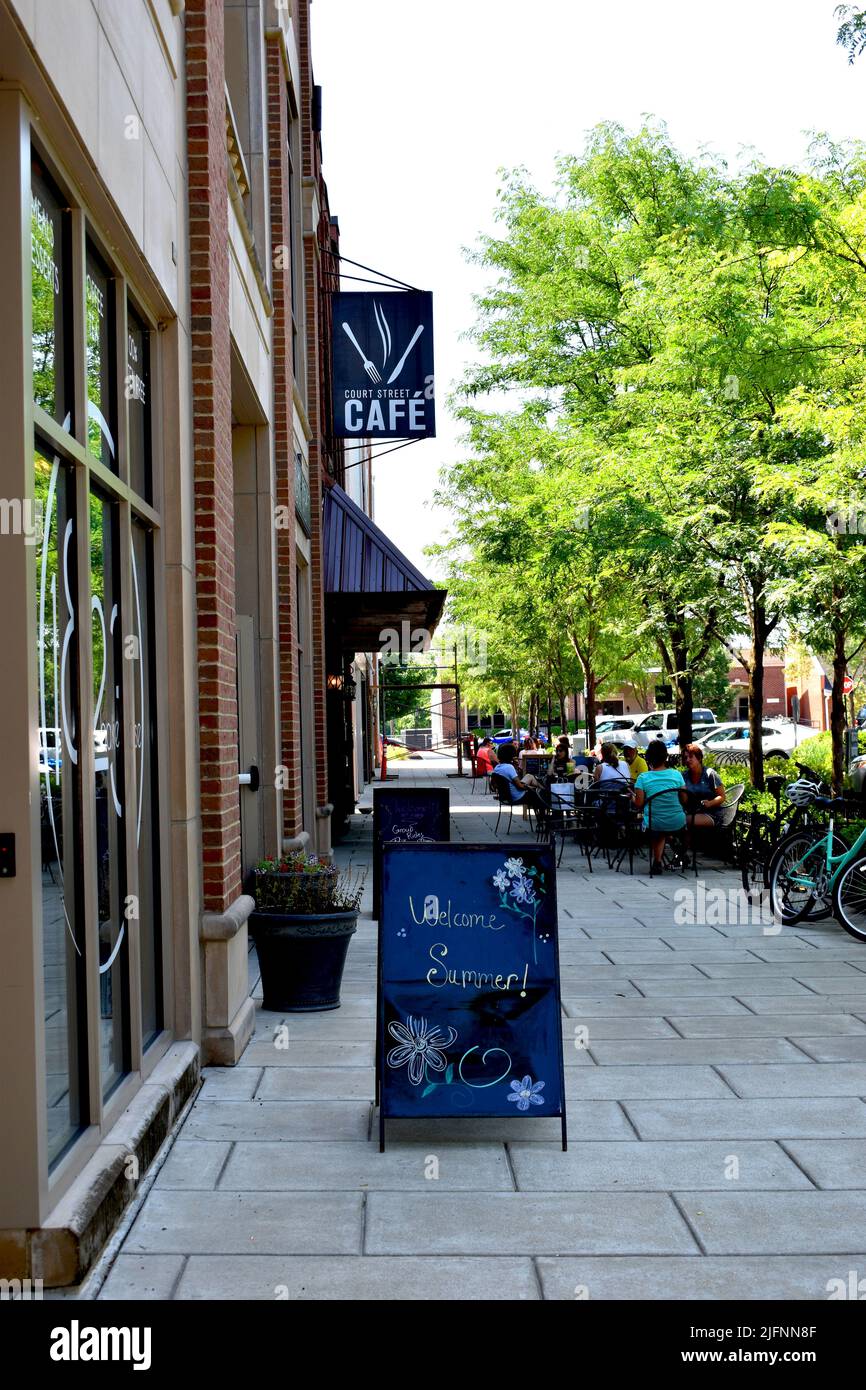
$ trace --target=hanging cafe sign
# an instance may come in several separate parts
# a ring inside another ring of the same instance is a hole
[[[340,292],[333,294],[333,390],[335,435],[344,438],[419,438],[435,436],[432,293],[409,291],[389,293],[363,292]]]

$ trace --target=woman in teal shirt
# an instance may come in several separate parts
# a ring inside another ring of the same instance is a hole
[[[644,808],[644,828],[650,828],[651,855],[650,876],[662,874],[662,858],[668,834],[681,830],[686,824],[685,810],[686,793],[684,780],[680,772],[667,766],[667,750],[661,740],[651,740],[645,754],[649,769],[635,780],[635,804],[638,809]],[[645,804],[652,798],[652,806]]]

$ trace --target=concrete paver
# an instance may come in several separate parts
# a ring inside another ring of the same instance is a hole
[[[691,1188],[729,1190],[732,1182],[731,1146],[729,1142],[634,1142],[594,1142],[577,1144],[565,1154],[545,1145],[514,1143],[508,1146],[518,1187],[522,1191],[563,1191],[632,1190],[669,1191],[688,1183]],[[808,1189],[811,1181],[775,1142],[750,1141],[737,1144],[737,1188]]]
[[[628,1040],[611,1041],[597,1040],[591,1024],[587,1046],[595,1061],[602,1066],[622,1064],[638,1067],[658,1064],[715,1065],[723,1062],[734,1063],[808,1062],[809,1058],[785,1039],[753,1037],[735,1038],[682,1038],[651,1040],[644,1043]]]
[[[813,1191],[809,1192],[766,1193],[733,1192],[729,1193],[678,1194],[679,1203],[707,1254],[810,1254],[817,1250],[827,1253],[843,1253],[849,1250],[855,1233],[863,1234],[866,1224],[866,1192]]]
[[[221,1190],[362,1190],[430,1190],[435,1185],[436,1190],[514,1191],[514,1184],[505,1148],[501,1145],[450,1143],[432,1154],[433,1144],[390,1143],[383,1155],[373,1143],[332,1143],[309,1141],[236,1143],[220,1180]]]
[[[194,1256],[187,1262],[176,1297],[183,1299],[268,1300],[374,1300],[378,1301],[495,1300],[531,1301],[541,1298],[540,1283],[530,1258],[428,1258],[406,1257],[353,1258],[244,1256],[219,1259]]]
[[[781,1013],[733,1019],[718,1015],[680,1017],[675,1015],[671,1021],[685,1038],[760,1038],[792,1038],[806,1032],[814,1038],[858,1034],[866,1041],[866,1034],[861,1034],[862,1025],[858,1019],[844,1013],[811,1014],[805,1019]]]
[[[866,1105],[858,1099],[798,1099],[794,1100],[764,1099],[694,1100],[687,1107],[675,1102],[626,1102],[626,1109],[639,1135],[645,1139],[704,1138],[797,1138],[866,1136]]]
[[[787,1140],[784,1147],[817,1187],[824,1189],[839,1188],[858,1190],[863,1187],[863,1166],[866,1149],[862,1140]]]
[[[866,1270],[866,1255],[840,1255],[834,1256],[766,1257],[704,1257],[698,1260],[679,1257],[635,1257],[539,1259],[537,1264],[545,1299],[574,1301],[576,1297],[597,1300],[792,1300],[812,1301],[826,1299],[841,1279],[847,1286],[849,1269]]]
[[[823,1097],[866,1096],[866,1064],[853,1062],[830,1064],[826,1063],[806,1067],[777,1065],[721,1066],[720,1073],[737,1095],[744,1097]]]
[[[350,945],[340,1011],[284,1016],[258,1008],[256,1033],[236,1069],[207,1069],[204,1085],[122,1245],[99,1297],[202,1299],[694,1299],[823,1299],[854,1270],[866,1278],[866,1255],[856,1254],[866,1215],[866,956],[832,921],[770,933],[738,901],[739,876],[716,865],[651,881],[640,858],[632,876],[597,862],[591,875],[574,847],[567,845],[557,878],[569,1151],[562,1153],[558,1119],[389,1121],[387,1152],[380,1156],[373,1096],[376,938],[368,879],[358,932]],[[452,777],[453,763],[429,756],[398,766],[400,781],[450,787],[455,840],[498,841],[514,853],[535,840],[521,816],[494,838],[497,805]],[[336,858],[357,868],[370,867],[370,818],[358,815]],[[696,922],[709,888],[730,894],[730,921]]]
[[[667,1194],[598,1191],[589,1193],[419,1194],[370,1193],[368,1204],[365,1250],[372,1254],[476,1254],[663,1253],[700,1252],[677,1207]]]
[[[814,1060],[820,1062],[866,1061],[866,1036],[851,1037],[835,1036],[817,1036],[813,1027],[814,1019],[810,1017],[808,1030],[809,1036],[792,1035],[792,1042]]]
[[[152,1189],[123,1246],[128,1253],[181,1253],[246,1254],[252,1251],[266,1254],[297,1253],[354,1253],[360,1250],[362,1231],[362,1197],[359,1193],[307,1192],[300,1201],[288,1202],[282,1193],[233,1191],[170,1191]]]

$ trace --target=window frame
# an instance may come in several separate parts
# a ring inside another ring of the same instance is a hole
[[[173,1042],[174,997],[171,964],[170,821],[167,713],[167,627],[165,593],[164,474],[165,462],[159,321],[130,279],[103,229],[89,216],[86,201],[28,110],[25,124],[29,138],[21,160],[21,191],[30,219],[31,157],[37,158],[69,209],[68,343],[70,427],[68,431],[33,400],[31,347],[24,344],[30,359],[24,409],[30,424],[30,446],[72,468],[76,525],[76,591],[73,597],[80,643],[76,693],[81,730],[93,726],[93,655],[90,631],[90,496],[97,491],[116,505],[119,552],[119,579],[124,623],[134,623],[132,529],[137,517],[151,536],[152,588],[150,675],[156,732],[156,756],[147,773],[159,793],[152,832],[157,839],[154,860],[155,930],[159,935],[162,1025],[145,1046],[142,1033],[140,924],[129,918],[127,961],[129,1068],[104,1096],[100,1065],[100,999],[96,924],[96,819],[94,795],[95,757],[92,737],[80,739],[79,759],[84,811],[81,829],[81,900],[85,949],[85,996],[81,1004],[86,1042],[87,1110],[78,1129],[49,1168],[46,1136],[39,1155],[39,1185],[44,1201],[54,1204],[77,1176]],[[116,472],[92,455],[88,448],[86,261],[89,244],[105,266],[110,278],[111,345],[116,439]],[[150,501],[135,492],[130,483],[129,419],[126,392],[128,304],[138,318],[148,339],[149,385]],[[126,802],[133,806],[138,793],[135,745],[134,661],[122,662],[122,768]],[[126,895],[138,893],[138,850],[134,816],[124,816],[122,840]],[[43,976],[40,881],[34,881],[33,924],[39,947],[39,979]],[[31,810],[31,828],[39,843],[39,797]],[[40,1055],[42,1074],[36,1090],[43,1094],[46,1059],[43,1040]],[[30,267],[28,235],[23,270],[29,291]],[[31,707],[30,717],[38,726],[38,711]],[[24,333],[31,313],[28,297]]]

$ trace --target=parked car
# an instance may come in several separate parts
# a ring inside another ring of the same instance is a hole
[[[510,728],[496,730],[493,736],[495,744],[499,745],[511,741],[514,736]],[[521,729],[517,737],[519,743],[529,736],[527,730]]]
[[[677,714],[675,710],[658,710],[639,718],[632,731],[639,746],[646,748],[651,739],[659,737],[666,741],[671,736],[676,737],[678,733]],[[692,715],[693,733],[717,726],[716,716],[711,710],[704,708],[695,708]]]
[[[718,736],[727,731],[736,731],[742,726],[738,723],[730,721],[697,731],[693,730],[692,742],[705,746],[712,737]],[[679,736],[675,734],[664,739],[670,757],[675,758],[680,756]]]
[[[814,730],[808,725],[796,725],[791,721],[762,721],[761,733],[764,758],[779,757],[788,758],[804,740],[814,735]],[[740,721],[720,726],[709,733],[702,742],[708,753],[741,753],[748,757],[750,746],[750,732],[748,723]]]
[[[633,733],[636,722],[642,717],[639,713],[634,715],[612,716],[605,716],[597,722],[596,727],[597,738],[602,741],[611,741],[615,743],[627,734]]]
[[[866,754],[862,754],[852,760],[849,767],[849,773],[853,790],[860,795],[866,794]]]

